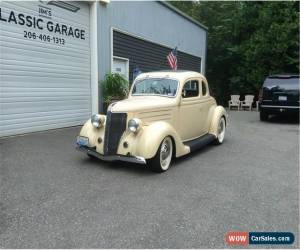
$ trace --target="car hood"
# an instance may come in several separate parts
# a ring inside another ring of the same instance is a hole
[[[148,110],[157,109],[167,108],[176,105],[176,98],[172,98],[160,96],[136,96],[114,103],[111,109],[112,112],[131,112]]]

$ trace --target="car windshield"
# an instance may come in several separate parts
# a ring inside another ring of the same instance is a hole
[[[165,78],[145,78],[147,79],[142,79],[135,82],[132,91],[132,95],[155,95],[173,97],[175,96],[177,91],[178,85],[178,81],[173,79]]]

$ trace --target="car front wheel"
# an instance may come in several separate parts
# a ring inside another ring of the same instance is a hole
[[[151,159],[149,161],[150,166],[153,171],[161,173],[161,172],[165,172],[169,167],[171,163],[173,151],[173,145],[172,140],[169,136],[164,138],[159,147],[155,156]]]
[[[225,119],[226,118],[222,117],[219,122],[218,127],[216,142],[216,144],[222,144],[225,137],[226,125]]]

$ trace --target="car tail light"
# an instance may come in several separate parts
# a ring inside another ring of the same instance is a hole
[[[263,91],[262,87],[259,91],[258,101],[261,102],[263,98]]]

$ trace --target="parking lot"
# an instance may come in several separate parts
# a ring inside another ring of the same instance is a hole
[[[299,216],[298,197],[299,183],[299,124],[293,120],[287,122],[283,119],[273,119],[269,122],[260,122],[258,112],[230,111],[230,122],[224,143],[220,146],[211,145],[198,152],[176,160],[167,173],[159,174],[153,173],[145,166],[126,163],[107,163],[90,159],[82,153],[75,151],[75,138],[79,131],[79,127],[56,130],[9,138],[1,140],[0,192],[0,247],[9,248],[221,248],[225,247],[224,236],[229,231],[286,231],[295,233],[297,243]]]

